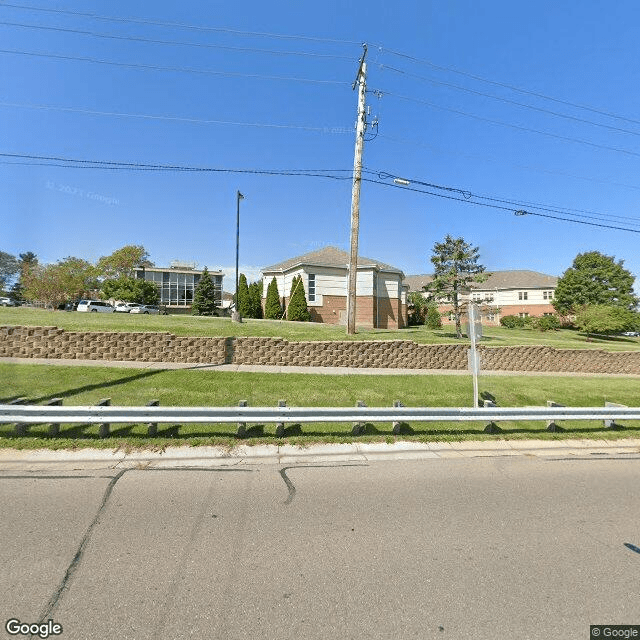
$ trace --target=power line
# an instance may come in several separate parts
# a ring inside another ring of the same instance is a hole
[[[382,94],[417,103],[433,108],[453,113],[492,124],[526,132],[545,136],[560,140],[577,143],[592,147],[624,154],[636,157],[640,157],[640,153],[626,149],[604,145],[579,138],[575,138],[510,123],[481,116],[460,110],[442,106],[422,99],[412,97],[383,91]]]
[[[285,56],[289,55],[296,56],[326,58],[347,60],[351,61],[352,57],[348,56],[307,52],[287,51],[256,48],[242,47],[203,43],[169,40],[162,40],[146,38],[137,36],[128,36],[113,34],[107,34],[84,30],[50,26],[0,21],[0,25],[31,29],[45,30],[66,33],[70,33],[98,38],[166,45],[188,46],[190,47],[218,49],[241,52],[249,52]]]
[[[9,159],[5,164],[29,164],[75,168],[129,170],[163,171],[174,172],[215,173],[234,173],[264,175],[302,176],[307,177],[320,177],[341,180],[352,180],[352,169],[267,169],[225,168],[202,166],[155,163],[130,162],[84,159],[33,154],[24,154],[0,152],[0,157]]]
[[[436,85],[448,87],[461,91],[488,98],[505,103],[521,107],[573,121],[632,135],[640,136],[640,132],[613,126],[566,114],[505,98],[472,89],[451,83],[437,80],[378,63],[378,66],[383,70],[389,70],[399,74],[422,80]]]
[[[133,63],[118,62],[86,57],[63,55],[20,50],[0,49],[0,53],[14,55],[20,55],[70,61],[76,61],[120,67],[144,70],[174,72],[230,77],[251,78],[256,79],[286,81],[323,84],[344,85],[349,85],[350,83],[342,81],[266,75],[202,69],[187,67],[172,67]]]
[[[638,120],[586,105],[569,101],[538,92],[526,89],[502,82],[493,80],[480,76],[452,67],[435,64],[427,60],[418,58],[404,53],[385,48],[380,45],[370,45],[378,48],[379,51],[387,53],[442,71],[450,72],[482,82],[507,89],[524,94],[580,109],[608,117],[636,124],[640,124],[640,120]]]
[[[489,202],[482,202],[476,201],[478,197],[468,192],[469,197],[458,197],[405,185],[384,182],[370,178],[361,178],[364,181],[389,187],[398,188],[454,201],[506,211],[522,216],[529,215],[590,226],[605,228],[636,233],[640,233],[640,229],[636,229],[581,220],[521,209],[516,210],[512,207],[503,206]],[[462,191],[456,188],[445,187],[440,188],[450,191]],[[439,186],[433,185],[436,189]]]
[[[440,153],[444,153],[466,158],[491,162],[508,166],[514,168],[537,172],[591,182],[636,190],[640,190],[640,186],[625,183],[603,180],[591,177],[579,175],[564,171],[560,171],[529,165],[510,163],[505,163],[504,160],[489,156],[456,152],[449,149],[444,149],[413,139],[398,138],[384,134],[379,134],[380,137],[395,143],[424,148]]]
[[[202,32],[219,33],[225,33],[242,36],[270,38],[288,40],[297,40],[356,45],[360,45],[360,42],[348,40],[326,38],[294,34],[278,34],[266,32],[253,32],[227,28],[213,27],[184,23],[115,16],[110,16],[93,13],[31,6],[18,4],[2,3],[0,6],[19,9],[89,18],[96,20],[149,25],[184,29]]]
[[[344,127],[314,127],[302,125],[267,123],[232,121],[212,119],[201,119],[176,116],[170,116],[101,111],[79,108],[54,106],[50,105],[36,105],[20,103],[13,103],[0,101],[0,106],[15,108],[21,108],[39,110],[46,110],[112,117],[121,117],[154,120],[183,122],[197,124],[207,124],[284,129],[291,129],[327,133],[344,133],[351,131]]]

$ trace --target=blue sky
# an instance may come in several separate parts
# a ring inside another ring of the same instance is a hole
[[[14,254],[31,250],[47,263],[72,255],[94,260],[126,244],[144,244],[157,266],[177,259],[234,271],[236,191],[242,191],[240,268],[252,279],[262,267],[330,244],[348,249],[357,94],[351,88],[366,41],[369,122],[378,121],[365,143],[364,165],[371,180],[362,186],[359,253],[400,267],[406,274],[429,272],[432,245],[450,233],[480,247],[481,260],[488,270],[530,269],[560,276],[578,253],[595,249],[622,260],[635,276],[640,275],[639,233],[544,218],[544,214],[640,231],[640,152],[638,3],[624,0],[615,3],[430,1],[346,3],[330,0],[321,5],[298,2],[94,2],[0,1],[0,153],[222,169],[215,172],[172,172],[104,170],[35,164],[38,160],[0,157],[1,250]],[[226,170],[332,170],[345,179],[232,173]],[[413,187],[456,199],[446,199],[395,187],[389,175],[411,178]],[[534,208],[539,215],[514,216],[514,210]],[[507,207],[503,211],[470,203],[479,201]],[[55,12],[21,9],[8,4],[51,9]],[[83,13],[119,19],[93,19]],[[415,181],[459,190],[427,187]]]

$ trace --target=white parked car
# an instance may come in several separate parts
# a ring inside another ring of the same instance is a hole
[[[161,310],[159,306],[155,305],[140,305],[130,311],[130,313],[135,314],[164,314],[165,312]]]
[[[81,300],[78,304],[77,311],[82,312],[93,312],[114,313],[114,307],[110,304],[102,301],[92,300]]]
[[[7,297],[0,297],[0,306],[16,306],[16,303],[11,299]]]
[[[116,305],[114,311],[121,313],[130,313],[134,309],[142,305],[135,303],[121,303]]]

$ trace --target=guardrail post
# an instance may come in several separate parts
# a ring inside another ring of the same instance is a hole
[[[503,430],[493,421],[488,422],[484,428],[484,432],[490,434],[499,433]],[[484,399],[483,402],[483,407],[486,408],[495,407],[497,406],[493,401]]]
[[[396,435],[400,434],[403,426],[408,426],[407,422],[397,421],[392,422],[393,430],[393,434]],[[393,407],[403,407],[405,406],[402,402],[398,401],[394,401]]]
[[[565,430],[557,424],[555,420],[547,420],[546,430],[550,432],[561,432]],[[565,405],[557,403],[551,400],[547,400],[547,407],[564,407]]]
[[[285,434],[285,423],[283,422],[278,422],[276,425],[276,437],[283,437]],[[286,401],[284,400],[279,400],[278,405],[278,407],[286,407]]]
[[[99,437],[102,438],[108,437],[110,434],[110,423],[100,423],[99,428]],[[110,406],[111,402],[111,398],[105,398],[100,400],[96,406]]]
[[[605,419],[604,424],[605,429],[616,430],[624,429],[624,426],[616,423],[615,420]],[[626,408],[627,405],[616,403],[609,402],[605,402],[605,407],[610,408]]]
[[[353,424],[352,431],[351,435],[355,436],[359,435],[364,432],[365,428],[365,422],[355,422]],[[365,407],[367,406],[364,401],[358,400],[355,407]]]
[[[157,435],[157,423],[147,423],[147,435],[152,437]],[[159,400],[155,399],[157,400],[152,400],[148,402],[146,406],[150,407],[155,406],[159,406]]]
[[[55,437],[59,435],[60,423],[49,423],[48,427],[48,433],[49,437]],[[62,398],[54,398],[45,403],[45,406],[61,406],[63,401]]]
[[[15,423],[15,435],[18,437],[26,436],[29,425],[24,423]],[[26,397],[20,397],[16,398],[8,403],[7,404],[11,405],[15,405],[24,404],[28,401]]]
[[[241,438],[246,437],[246,423],[244,422],[237,423],[237,428],[236,437]],[[238,406],[241,407],[247,407],[249,403],[245,400],[240,400]]]

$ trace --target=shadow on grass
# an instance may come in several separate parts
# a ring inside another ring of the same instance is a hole
[[[57,397],[64,398],[68,398],[99,389],[106,389],[120,385],[126,384],[137,380],[163,373],[163,370],[150,370],[120,378],[99,383],[89,384],[64,391],[57,392],[47,395],[35,398],[29,398],[29,404],[34,404],[47,401]],[[6,403],[5,398],[0,401]]]

